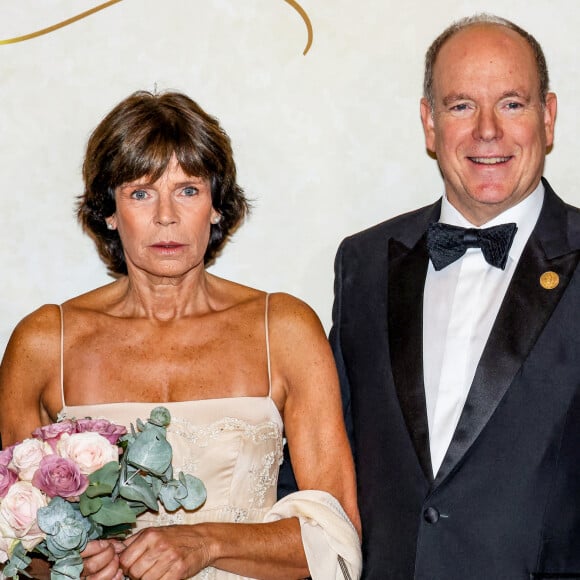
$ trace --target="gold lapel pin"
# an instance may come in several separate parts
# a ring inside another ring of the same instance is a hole
[[[540,284],[544,289],[551,290],[557,287],[559,283],[559,277],[557,273],[552,271],[545,271],[540,277]]]

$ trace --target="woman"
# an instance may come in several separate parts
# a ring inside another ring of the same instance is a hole
[[[128,425],[163,403],[173,416],[168,435],[174,449],[174,466],[203,479],[209,498],[199,511],[146,514],[139,520],[139,531],[123,542],[99,541],[90,543],[84,554],[84,576],[97,579],[144,578],[285,578],[342,578],[345,564],[353,578],[360,573],[358,527],[353,464],[343,423],[335,365],[322,328],[314,312],[300,300],[285,294],[272,295],[216,277],[205,270],[247,211],[247,202],[238,184],[229,139],[217,122],[183,94],[138,92],[121,102],[103,120],[90,137],[83,167],[85,190],[79,201],[78,215],[116,281],[57,306],[47,304],[24,319],[13,332],[0,369],[0,430],[5,446],[26,438],[38,425],[53,422],[60,416],[100,416]],[[276,483],[285,432],[300,490],[276,504]]]

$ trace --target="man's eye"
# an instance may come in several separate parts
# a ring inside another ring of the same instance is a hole
[[[507,104],[507,108],[511,110],[515,110],[519,109],[523,106],[521,103],[515,102],[510,102]]]
[[[467,110],[468,109],[468,105],[465,103],[461,103],[451,107],[451,110],[457,112],[462,112]]]
[[[183,194],[186,196],[193,196],[197,194],[198,193],[198,189],[192,186],[188,187],[185,187],[183,190]]]

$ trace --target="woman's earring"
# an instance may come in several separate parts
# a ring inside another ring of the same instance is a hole
[[[113,224],[109,222],[107,222],[107,229],[112,230],[116,229],[115,228]]]
[[[221,222],[222,217],[220,214],[217,214],[217,215],[211,218],[211,223],[212,225],[216,225]]]

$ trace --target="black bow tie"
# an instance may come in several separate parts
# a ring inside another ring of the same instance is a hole
[[[442,223],[436,222],[430,224],[427,233],[427,244],[431,260],[436,270],[441,270],[464,255],[467,249],[473,247],[479,247],[486,261],[490,264],[501,269],[505,269],[510,248],[517,230],[515,222],[482,229],[458,227]]]

